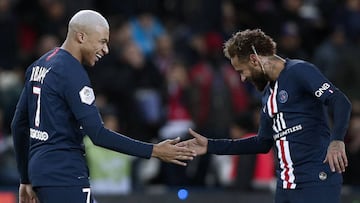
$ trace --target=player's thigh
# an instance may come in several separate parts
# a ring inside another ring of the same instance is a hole
[[[311,187],[300,190],[300,192],[295,194],[294,196],[295,198],[294,203],[302,202],[311,203],[317,203],[321,202],[332,203],[340,203],[341,187],[341,185],[330,185],[332,186],[327,186]],[[305,201],[296,201],[300,199],[302,199]]]
[[[70,187],[38,187],[34,188],[35,191],[40,202],[41,203],[65,203],[63,202],[70,203],[93,203],[93,199],[90,188],[88,187],[77,186],[74,186]]]
[[[275,199],[275,203],[317,203],[321,202],[332,203],[339,203],[340,201],[341,189],[341,185],[334,185],[330,186],[326,186],[312,187],[307,188],[290,190],[278,189],[276,192]]]

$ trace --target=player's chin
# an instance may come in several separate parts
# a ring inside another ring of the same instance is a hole
[[[85,65],[91,67],[95,66],[97,61],[98,60],[90,60],[92,61],[88,61]]]

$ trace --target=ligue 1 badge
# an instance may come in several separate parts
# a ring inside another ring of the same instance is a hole
[[[285,90],[281,90],[278,94],[278,98],[280,103],[286,103],[288,99],[288,94]]]
[[[327,174],[324,172],[320,172],[319,175],[319,179],[324,181],[325,180],[327,179]]]

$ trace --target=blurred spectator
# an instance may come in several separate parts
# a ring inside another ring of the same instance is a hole
[[[277,4],[281,1],[267,0],[257,0],[259,1],[255,1],[254,9],[256,14],[256,18],[258,18],[259,22],[259,27],[267,33],[268,33],[273,36],[277,36],[279,34],[278,31],[279,24],[278,20],[279,12],[279,7]]]
[[[360,93],[359,89],[360,85],[360,70],[359,66],[360,50],[360,40],[357,44],[353,42],[348,44],[345,49],[342,49],[342,53],[337,56],[340,57],[341,66],[337,66],[335,75],[336,75],[334,83],[340,88],[344,89],[344,92],[351,98],[360,98]]]
[[[112,21],[110,21],[112,28],[110,31],[110,39],[111,39],[110,43],[111,51],[116,53],[115,54],[119,54],[122,50],[125,45],[133,40],[132,36],[133,36],[130,22],[123,19],[119,16],[114,16],[114,18],[112,18]],[[113,53],[110,52],[110,54],[114,54]]]
[[[207,135],[212,138],[224,138],[228,137],[228,131],[232,120],[235,114],[245,111],[249,105],[249,96],[243,84],[235,71],[224,59],[222,55],[222,37],[217,33],[212,32],[205,35],[199,35],[194,47],[199,56],[198,60],[189,70],[191,86],[190,91],[190,111],[197,130]],[[195,159],[193,165],[197,165],[193,176],[195,180],[193,182],[200,185],[206,184],[205,180],[209,164],[211,163],[210,159],[210,155],[205,155]]]
[[[1,107],[3,111],[2,120],[3,124],[1,130],[7,134],[11,133],[10,132],[10,126],[16,107],[16,103],[19,95],[20,95],[22,87],[22,79],[18,73],[14,70],[5,70],[1,71],[0,69],[0,109]]]
[[[89,164],[89,169],[92,179],[91,177],[92,190],[94,194],[100,194],[104,195],[115,194],[126,194],[131,192],[131,164],[129,155],[122,154],[93,145],[91,141],[88,137],[85,137],[84,141],[86,148],[87,160]],[[117,115],[116,108],[108,104],[100,109],[105,127],[109,129],[117,132],[121,132],[119,128]]]
[[[326,39],[315,49],[313,57],[313,63],[328,77],[330,81],[335,82],[337,75],[337,71],[342,65],[342,61],[343,55],[349,47],[346,38],[343,28],[340,26],[338,26],[333,28]]]
[[[193,127],[193,124],[189,109],[189,86],[190,84],[187,69],[182,62],[174,62],[169,68],[166,74],[167,86],[167,91],[166,116],[166,122],[164,126],[160,130],[159,135],[161,139],[165,139],[179,137],[184,138],[188,133],[188,128]]]
[[[279,36],[278,51],[279,55],[285,58],[297,58],[305,60],[309,59],[305,51],[301,48],[302,43],[302,39],[300,35],[299,34],[298,25],[293,22],[286,22],[286,23],[282,25],[282,29],[280,34]]]
[[[353,111],[348,132],[346,145],[348,161],[349,161],[349,165],[346,170],[344,174],[344,185],[351,187],[349,188],[358,192],[360,191],[360,177],[359,173],[360,169],[360,164],[359,160],[360,154],[360,111]]]
[[[13,10],[14,2],[11,0],[1,0],[0,3],[0,42],[1,46],[0,53],[0,70],[5,69],[9,70],[14,68],[17,57],[18,47],[17,35],[18,31],[18,23],[17,18],[14,14]]]
[[[224,37],[225,38],[227,39],[228,38],[238,30],[238,23],[237,12],[235,6],[232,1],[228,0],[224,1],[222,1],[221,10],[222,17],[221,19],[221,23],[222,27],[221,30]]]
[[[88,70],[91,78],[94,79],[93,83],[96,91],[105,95],[109,100],[109,102],[115,105],[119,112],[120,126],[125,132],[142,141],[150,141],[157,138],[158,130],[164,119],[163,111],[165,87],[164,76],[160,73],[158,69],[152,62],[146,58],[135,42],[130,41],[125,43],[121,46],[119,51],[115,51],[113,61],[107,64],[103,64],[102,68],[97,70],[93,69]]]
[[[123,70],[122,74],[128,75],[126,87],[130,93],[132,102],[129,111],[131,112],[130,117],[131,124],[130,129],[135,132],[130,135],[137,135],[139,140],[149,141],[157,137],[157,131],[163,121],[163,114],[162,109],[164,98],[165,87],[164,78],[160,73],[158,69],[151,61],[146,59],[145,55],[141,52],[138,46],[134,43],[129,43],[123,49],[127,51],[122,52],[123,62]]]
[[[58,46],[60,46],[60,39],[55,35],[48,34],[46,35],[40,36],[37,44],[38,44],[35,51],[36,55],[36,59],[37,58],[41,56],[52,49]]]
[[[167,87],[166,119],[165,124],[160,128],[159,133],[159,137],[161,140],[166,139],[170,139],[178,137],[185,139],[187,138],[188,130],[189,128],[193,128],[194,126],[189,110],[189,85],[190,85],[188,76],[187,69],[183,63],[179,62],[174,62],[169,68],[166,73]],[[186,167],[179,166],[172,164],[165,163],[161,163],[160,177],[160,181],[165,184],[169,186],[184,186],[189,185],[189,179]],[[191,162],[188,164],[191,165]]]
[[[162,35],[163,35],[165,31],[163,26],[161,22],[154,16],[149,12],[147,11],[143,11],[145,12],[141,13],[136,17],[130,20],[131,31],[133,36],[132,37],[133,39],[144,55],[148,58],[152,55],[155,49],[156,39]]]
[[[18,187],[19,177],[15,160],[15,156],[14,152],[13,147],[12,137],[4,131],[3,124],[4,126],[4,116],[2,108],[0,108],[0,167],[0,189],[13,189]]]
[[[167,72],[170,67],[175,61],[176,56],[171,35],[167,34],[163,34],[156,39],[156,45],[154,53],[152,58],[155,65],[158,67],[161,74],[167,74]]]
[[[68,6],[65,1],[66,0],[38,0],[39,2],[40,9],[43,11],[38,14],[43,14],[38,17],[42,19],[37,22],[39,26],[38,28],[39,30],[39,34],[42,35],[47,34],[51,34],[57,36],[61,39],[65,39],[66,36],[68,16]]]
[[[230,156],[218,155],[214,155],[214,161],[213,165],[218,169],[218,174],[221,187],[222,186],[241,191],[246,191],[259,190],[270,191],[274,189],[276,179],[275,178],[275,159],[274,153],[272,150],[265,154],[249,155],[234,155]],[[254,105],[251,111],[238,114],[233,121],[230,128],[230,138],[235,139],[240,139],[255,136],[257,127],[259,120],[258,114],[259,114],[258,107]]]
[[[222,46],[222,37],[217,33],[208,33],[204,38],[200,38],[198,51],[200,56],[201,55],[205,54],[205,57],[199,59],[195,65],[190,68],[190,78],[192,91],[191,100],[192,98],[191,109],[192,116],[198,129],[211,128],[211,133],[205,133],[219,138],[227,136],[227,130],[232,119],[235,114],[246,110],[249,104],[249,97],[243,85],[234,69],[228,63],[224,61],[221,50]],[[205,47],[203,47],[201,43],[205,43]]]
[[[121,0],[122,1],[114,0],[105,0],[107,1],[99,0],[93,0],[95,8],[98,8],[100,12],[107,16],[121,15],[125,18],[129,18],[135,16],[140,13],[142,13],[145,11],[153,14],[157,16],[157,17],[163,13],[159,10],[164,6],[162,4],[167,3],[160,0]]]
[[[27,58],[23,58],[23,63],[24,67],[26,67],[41,56],[52,49],[53,49],[56,47],[60,46],[60,40],[57,35],[51,34],[44,34],[46,35],[39,36],[37,39],[36,45],[31,52],[31,54],[28,54]]]
[[[348,41],[355,42],[359,41],[360,31],[360,1],[358,0],[344,0],[346,1],[342,1],[344,5],[338,7],[336,11],[333,15],[333,24],[343,26],[345,31],[346,37],[346,38],[350,40]]]
[[[311,55],[313,51],[314,47],[318,41],[322,39],[322,31],[324,27],[321,16],[316,8],[316,7],[304,0],[282,0],[279,8],[277,14],[277,19],[278,25],[274,29],[278,29],[277,33],[283,33],[284,27],[290,22],[295,25],[290,25],[293,27],[297,27],[297,36],[302,43],[298,45],[304,50],[307,55]]]
[[[225,156],[224,158],[230,158],[229,166],[230,171],[226,173],[229,179],[228,187],[241,191],[252,190],[252,181],[254,174],[256,158],[256,155],[233,155],[231,156]],[[254,126],[251,113],[242,113],[237,115],[231,125],[230,130],[230,138],[235,139],[239,139],[249,137],[255,135],[255,126]],[[214,155],[217,157],[223,159],[224,156]]]

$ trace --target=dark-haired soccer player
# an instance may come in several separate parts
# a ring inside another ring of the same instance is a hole
[[[107,20],[97,12],[89,10],[82,10],[75,14],[69,22],[67,36],[62,46],[54,49],[43,56],[30,65],[26,72],[25,84],[12,122],[12,130],[18,167],[21,176],[19,192],[19,202],[36,202],[38,197],[41,203],[88,203],[93,202],[89,183],[89,174],[82,144],[84,135],[88,135],[94,144],[122,153],[145,158],[156,157],[164,161],[185,166],[184,160],[191,160],[195,154],[192,150],[176,146],[178,139],[164,141],[158,144],[153,144],[141,142],[111,131],[104,127],[95,103],[95,96],[87,73],[83,65],[92,66],[105,55],[109,52],[108,46],[109,38],[109,26]]]
[[[300,60],[284,59],[276,55],[276,44],[272,39],[259,29],[242,31],[235,34],[225,43],[224,50],[225,56],[230,59],[234,68],[240,75],[242,81],[251,81],[259,91],[263,91],[261,121],[257,136],[246,139],[233,140],[229,139],[209,139],[191,130],[190,132],[195,138],[179,143],[178,146],[186,146],[197,151],[197,154],[211,153],[216,154],[240,154],[263,153],[267,152],[275,145],[278,160],[277,175],[277,188],[275,198],[275,203],[317,203],[321,202],[334,203],[340,202],[340,194],[342,182],[342,175],[348,163],[343,140],[348,126],[351,109],[351,104],[345,95],[338,89],[311,63]],[[324,107],[325,105],[333,114],[332,126],[331,131],[327,122],[327,112]]]

